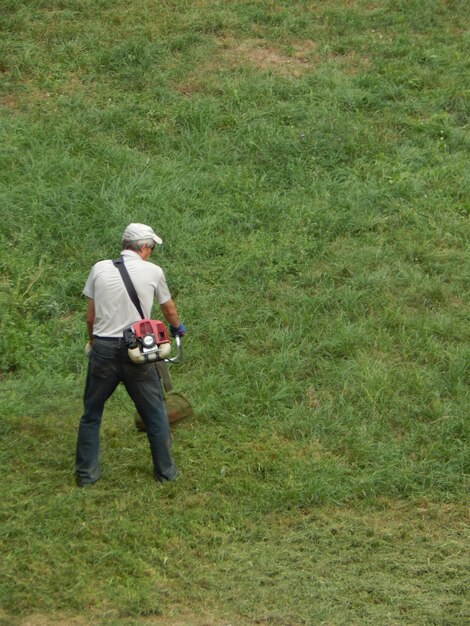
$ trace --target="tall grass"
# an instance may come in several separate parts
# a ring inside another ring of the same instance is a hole
[[[105,0],[4,0],[2,5],[0,199],[2,453],[3,579],[0,598],[7,624],[35,611],[65,621],[81,614],[84,623],[161,623],[238,623],[464,623],[462,516],[468,468],[469,344],[469,47],[466,2],[430,0],[356,2],[164,2]],[[107,406],[103,431],[104,477],[92,492],[77,493],[73,485],[73,452],[85,370],[83,284],[93,262],[117,255],[121,233],[129,221],[150,222],[166,242],[154,261],[162,265],[189,333],[185,341],[186,362],[173,373],[175,385],[194,404],[196,419],[174,430],[174,448],[183,480],[161,492],[152,484],[146,443],[132,427],[132,407],[121,389]]]

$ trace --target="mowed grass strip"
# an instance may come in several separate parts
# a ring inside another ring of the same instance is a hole
[[[393,623],[463,623],[467,609],[466,582],[467,561],[464,546],[468,538],[465,504],[435,503],[425,498],[405,501],[380,497],[337,506],[285,505],[277,511],[265,512],[266,484],[269,479],[269,466],[251,468],[253,497],[245,498],[250,485],[245,477],[234,476],[227,453],[216,484],[209,487],[189,470],[181,482],[158,490],[150,483],[145,441],[127,425],[127,448],[119,442],[126,430],[125,422],[106,427],[106,474],[92,491],[82,492],[64,482],[67,469],[62,459],[51,464],[43,434],[35,419],[23,427],[23,437],[28,440],[32,434],[43,444],[44,460],[31,468],[30,489],[16,481],[3,513],[8,518],[4,567],[10,592],[1,605],[13,624],[37,624],[55,619],[63,623],[127,624],[222,624],[226,623],[297,624],[389,621]],[[20,618],[17,613],[30,612],[33,606],[36,617]],[[64,448],[72,434],[65,433]],[[125,489],[131,476],[133,489]]]

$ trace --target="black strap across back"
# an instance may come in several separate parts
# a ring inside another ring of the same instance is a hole
[[[120,273],[125,286],[130,298],[140,315],[142,319],[145,319],[141,304],[138,296],[127,269],[125,266],[124,261],[122,256],[118,259],[113,259],[113,263]]]

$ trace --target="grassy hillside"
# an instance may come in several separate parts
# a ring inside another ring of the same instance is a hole
[[[0,624],[157,624],[195,626],[233,624],[463,624],[469,608],[465,601],[465,503],[467,494],[470,331],[469,17],[465,0],[284,1],[2,0],[0,51],[0,211],[1,316],[0,359],[2,486]],[[131,403],[120,388],[106,408],[102,436],[104,477],[92,490],[77,491],[73,478],[74,449],[86,364],[83,286],[92,263],[117,255],[121,233],[129,221],[149,222],[165,241],[154,260],[163,267],[187,329],[184,364],[172,370],[175,386],[193,402],[196,418],[174,429],[174,453],[183,475],[179,483],[159,489],[153,484],[147,442],[134,430]]]

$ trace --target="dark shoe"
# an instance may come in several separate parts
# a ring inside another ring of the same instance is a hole
[[[81,488],[84,487],[88,487],[93,485],[97,482],[95,481],[85,481],[78,477],[76,479],[76,485]]]
[[[160,485],[169,483],[173,483],[178,480],[181,476],[181,474],[179,470],[178,469],[173,479],[167,479],[163,480],[159,479],[154,476],[155,481]]]

